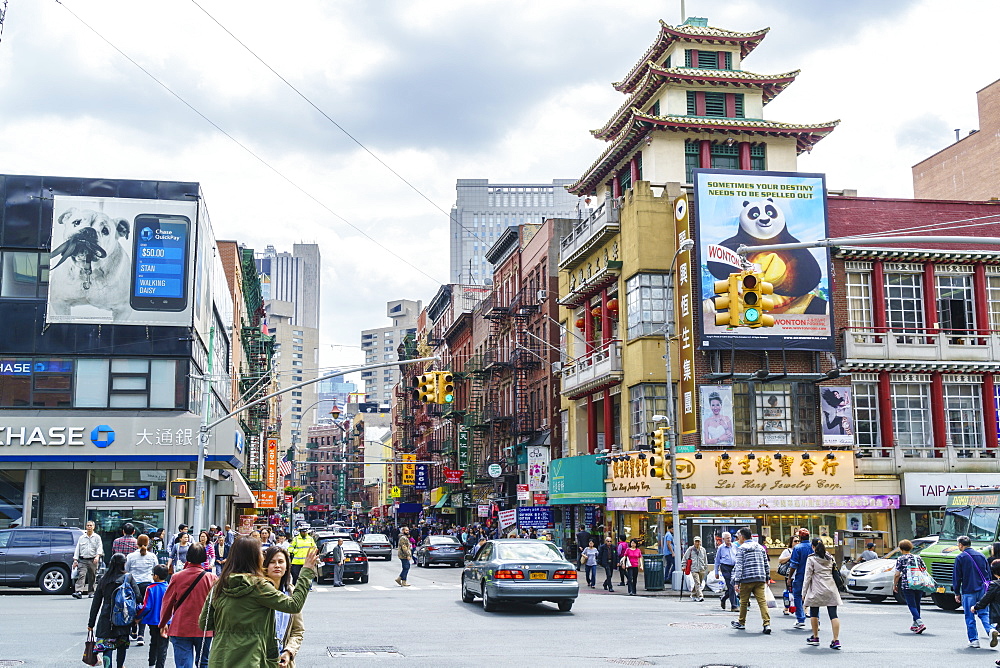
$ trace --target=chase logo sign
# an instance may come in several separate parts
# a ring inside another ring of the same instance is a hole
[[[89,497],[89,501],[116,500],[147,501],[151,500],[151,488],[147,485],[140,486],[94,486],[90,488]]]
[[[115,433],[113,429],[106,425],[99,425],[92,430],[90,437],[92,442],[99,448],[105,448],[111,445],[115,440]]]

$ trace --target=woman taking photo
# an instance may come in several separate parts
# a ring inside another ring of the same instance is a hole
[[[304,626],[301,613],[290,614],[285,612],[275,611],[276,636],[280,655],[279,665],[283,668],[294,668],[294,658],[301,646],[304,634]],[[273,546],[265,550],[263,564],[265,575],[279,591],[287,595],[291,594],[291,579],[289,554],[284,548]]]
[[[107,566],[106,572],[97,585],[91,607],[87,631],[94,631],[97,652],[103,652],[103,668],[112,668],[112,654],[117,652],[115,665],[119,668],[123,668],[129,643],[131,624],[120,626],[113,625],[112,620],[115,592],[123,583],[128,582],[132,588],[137,604],[140,600],[139,590],[133,577],[125,572],[126,558],[125,554],[117,553],[112,556]]]
[[[315,576],[318,554],[316,549],[310,549],[291,596],[282,593],[263,575],[263,557],[259,541],[251,538],[239,538],[233,543],[221,576],[206,601],[199,620],[201,628],[214,633],[208,668],[231,668],[241,666],[278,666],[281,655],[278,644],[275,611],[292,614],[301,612]]]
[[[627,574],[627,579],[628,595],[636,595],[636,590],[638,573],[642,568],[642,553],[639,547],[639,543],[638,539],[632,539],[629,543],[628,548],[623,552],[622,562]]]
[[[807,645],[818,646],[820,642],[818,635],[820,607],[826,607],[830,618],[833,638],[829,648],[837,650],[841,649],[839,638],[840,624],[836,608],[843,603],[833,576],[833,569],[836,565],[832,557],[828,554],[821,538],[817,537],[810,542],[814,552],[807,557],[802,588],[803,605],[808,611],[813,635],[807,639]]]

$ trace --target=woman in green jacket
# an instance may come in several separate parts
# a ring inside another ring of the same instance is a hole
[[[215,632],[209,660],[209,668],[279,668],[280,655],[276,636],[275,611],[293,614],[302,611],[313,578],[318,558],[316,549],[309,552],[291,597],[277,590],[269,579],[264,576],[262,565],[263,558],[260,542],[252,538],[239,538],[233,543],[221,576],[210,592],[199,619],[202,630]]]

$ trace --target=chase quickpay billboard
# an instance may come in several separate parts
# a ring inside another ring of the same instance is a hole
[[[701,298],[700,347],[704,349],[775,349],[832,350],[834,346],[830,283],[831,268],[828,249],[824,248],[788,249],[754,252],[752,247],[757,246],[820,240],[828,237],[825,178],[820,174],[694,169],[694,207]],[[731,328],[715,325],[714,283],[742,270],[741,260],[736,251],[742,244],[751,248],[746,257],[749,262],[758,266],[774,289],[773,327]]]
[[[198,206],[196,202],[170,200],[67,196],[56,195],[54,199],[47,316],[47,323],[162,325],[191,326],[193,301],[191,271],[194,264],[194,243],[197,227]]]

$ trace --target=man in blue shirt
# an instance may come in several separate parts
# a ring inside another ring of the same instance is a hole
[[[988,635],[992,630],[987,607],[977,611],[973,608],[985,592],[984,583],[991,575],[990,568],[982,554],[977,550],[971,548],[971,539],[967,536],[960,536],[957,541],[960,554],[955,558],[953,573],[953,589],[957,603],[961,603],[964,612],[970,649],[980,647],[976,625],[977,615]]]
[[[795,629],[804,629],[806,617],[802,599],[802,590],[805,573],[806,559],[814,552],[809,539],[810,535],[809,529],[801,528],[798,533],[799,543],[792,551],[790,566],[793,576],[793,584],[792,588],[795,608],[796,620]]]
[[[664,556],[665,568],[665,581],[667,588],[671,587],[672,576],[675,566],[675,558],[673,529],[673,525],[666,526],[666,531],[663,537],[661,548],[661,552]]]
[[[737,610],[738,603],[732,581],[732,575],[735,564],[735,553],[736,547],[732,543],[732,535],[728,532],[724,532],[721,537],[723,542],[716,550],[714,561],[716,579],[720,578],[720,569],[726,585],[726,590],[720,598],[721,607],[725,611],[727,599],[730,603],[731,612]]]

